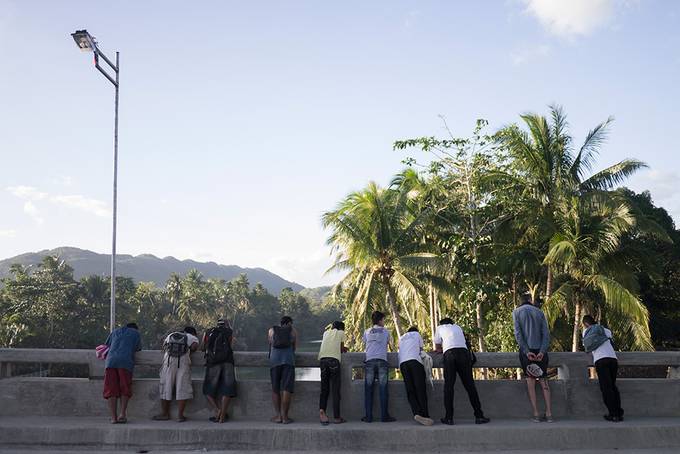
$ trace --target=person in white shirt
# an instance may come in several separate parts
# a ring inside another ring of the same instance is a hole
[[[160,374],[159,392],[161,401],[161,414],[154,416],[153,420],[170,420],[170,403],[174,396],[178,403],[178,422],[186,421],[184,414],[187,400],[193,399],[193,389],[191,379],[191,367],[190,354],[197,350],[199,344],[195,328],[188,326],[181,332],[175,332],[168,335],[164,341],[164,356]]]
[[[466,340],[462,329],[449,318],[443,318],[435,332],[434,340],[436,352],[443,353],[444,379],[444,400],[446,415],[441,420],[442,424],[453,425],[453,413],[454,387],[457,373],[459,375],[474,410],[476,424],[487,424],[490,420],[484,416],[472,373],[472,355],[468,348]]]
[[[425,369],[421,357],[421,352],[424,347],[423,339],[418,331],[418,327],[413,326],[399,340],[398,353],[399,365],[406,391],[408,400],[414,416],[415,421],[423,425],[429,426],[433,424],[433,420],[429,416],[427,399],[426,378]]]
[[[588,336],[599,336],[600,338],[594,340],[595,345],[600,344],[590,352],[593,357],[593,363],[597,372],[598,380],[604,403],[608,410],[608,414],[604,414],[604,419],[613,422],[619,422],[623,420],[624,411],[621,407],[621,400],[619,391],[616,385],[618,362],[616,354],[611,341],[612,335],[610,330],[599,325],[591,315],[585,315],[582,320],[584,328],[583,333],[584,345],[593,345],[585,338]]]

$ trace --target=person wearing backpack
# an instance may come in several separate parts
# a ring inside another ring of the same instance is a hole
[[[170,419],[170,402],[175,398],[178,403],[178,422],[183,422],[187,420],[184,414],[187,400],[193,399],[193,390],[191,376],[191,367],[190,354],[197,350],[199,344],[195,328],[188,326],[181,332],[173,332],[166,337],[163,343],[164,356],[160,372],[159,392],[161,403],[161,413],[153,417],[154,420],[163,421]]]
[[[297,333],[293,326],[293,321],[291,317],[285,316],[280,319],[280,325],[269,328],[268,339],[270,347],[270,374],[272,386],[272,398],[275,414],[271,419],[272,422],[287,424],[294,422],[288,415],[294,390],[295,374],[294,358],[297,342]]]
[[[583,342],[586,353],[592,354],[593,359],[593,363],[597,372],[598,380],[604,403],[608,410],[608,414],[603,415],[605,420],[613,422],[622,422],[624,411],[621,407],[621,400],[619,391],[616,385],[616,381],[618,368],[618,362],[616,353],[612,344],[612,334],[610,330],[597,323],[591,315],[585,315],[581,321],[584,327],[583,336]]]
[[[231,398],[236,397],[236,381],[234,368],[233,345],[233,332],[226,320],[219,318],[215,327],[206,332],[203,339],[203,349],[205,353],[206,368],[203,386],[203,393],[215,414],[209,418],[211,422],[224,423],[228,417],[227,410]]]

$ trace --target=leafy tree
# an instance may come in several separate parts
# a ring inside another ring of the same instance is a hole
[[[441,267],[441,261],[438,255],[429,251],[427,246],[416,242],[417,232],[432,213],[427,208],[414,211],[414,207],[410,204],[408,191],[382,188],[371,182],[365,189],[348,195],[334,211],[326,212],[322,218],[324,226],[332,231],[328,240],[336,255],[333,269],[350,271],[336,287],[335,294],[344,293],[351,304],[349,315],[350,325],[356,334],[369,323],[368,318],[372,310],[382,308],[391,314],[391,321],[399,337],[403,333],[402,324],[405,317],[409,325],[413,323],[412,313],[426,310],[419,289],[418,275]]]

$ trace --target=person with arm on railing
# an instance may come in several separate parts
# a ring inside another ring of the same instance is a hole
[[[341,354],[347,351],[343,344],[346,339],[344,330],[346,325],[341,321],[334,321],[330,330],[324,332],[318,357],[319,359],[321,384],[319,407],[319,415],[321,424],[328,425],[330,422],[326,412],[329,394],[332,394],[333,408],[334,418],[333,422],[337,424],[346,422],[340,415],[341,362]]]
[[[433,425],[433,421],[429,415],[427,398],[426,377],[425,367],[421,358],[421,353],[424,347],[424,343],[417,327],[413,326],[399,339],[398,351],[399,365],[406,391],[408,401],[410,405],[415,421],[423,425],[429,426]]]
[[[550,339],[548,324],[544,314],[536,305],[530,294],[523,294],[522,299],[522,304],[512,312],[515,337],[519,347],[519,359],[527,384],[528,393],[533,412],[532,422],[553,422],[551,403],[551,394],[547,376],[547,371],[549,363],[548,350]],[[536,380],[540,382],[544,398],[546,410],[544,416],[540,415],[537,405],[535,388]]]
[[[295,354],[297,343],[297,333],[293,326],[293,319],[287,315],[280,319],[280,326],[274,326],[268,330],[268,338],[270,349],[270,374],[272,386],[272,400],[275,411],[275,415],[271,418],[272,422],[287,424],[292,423],[293,419],[288,416],[294,390],[295,378]]]
[[[214,414],[208,420],[218,423],[224,423],[228,417],[227,411],[230,400],[236,396],[236,379],[234,365],[233,345],[234,341],[233,331],[225,319],[219,318],[215,327],[208,330],[203,337],[203,350],[205,354],[205,374],[202,391],[209,403]]]
[[[381,416],[381,422],[394,422],[396,419],[391,416],[388,411],[388,394],[389,368],[387,358],[387,353],[390,342],[390,332],[384,327],[385,321],[385,315],[379,311],[374,311],[371,317],[373,326],[365,331],[363,335],[363,340],[366,347],[365,353],[364,372],[364,380],[365,416],[360,419],[364,422],[371,423],[373,419],[373,385],[376,377],[378,381]]]
[[[604,403],[608,410],[608,414],[604,414],[604,419],[613,422],[622,422],[624,411],[621,407],[621,400],[619,391],[616,385],[616,381],[618,368],[618,361],[617,356],[612,344],[612,334],[610,330],[598,324],[591,315],[585,315],[581,321],[584,327],[583,336],[583,344],[586,352],[592,354],[593,359],[593,363],[597,372],[598,380]]]
[[[135,360],[134,356],[136,352],[141,350],[141,338],[136,323],[129,323],[125,326],[117,329],[110,334],[105,343],[109,348],[106,358],[103,397],[107,400],[112,424],[127,422],[127,407],[132,394],[132,378]],[[121,402],[121,410],[119,415],[117,411],[117,403],[119,398]]]
[[[481,403],[476,388],[472,372],[472,353],[468,348],[467,342],[462,329],[448,317],[441,320],[435,332],[434,340],[436,352],[443,353],[444,383],[444,393],[445,417],[441,418],[442,424],[453,425],[454,401],[454,387],[457,373],[460,377],[474,411],[475,424],[484,424],[490,422],[490,419],[485,417],[481,407]]]
[[[184,414],[187,400],[193,399],[193,390],[191,376],[191,362],[190,357],[191,353],[197,350],[199,344],[196,329],[188,325],[183,331],[170,333],[163,342],[163,360],[160,371],[159,392],[161,403],[161,413],[151,419],[159,421],[166,421],[170,419],[170,404],[174,397],[178,403],[178,422],[185,422],[186,418]]]

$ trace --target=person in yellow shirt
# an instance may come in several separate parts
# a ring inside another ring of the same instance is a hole
[[[333,422],[337,424],[346,422],[340,415],[340,400],[341,370],[340,366],[341,354],[347,351],[344,344],[346,338],[344,330],[344,323],[340,321],[334,321],[331,329],[324,332],[318,357],[320,361],[321,377],[321,389],[319,405],[320,421],[322,425],[328,425],[330,421],[326,413],[327,404],[329,395],[332,393],[333,408],[334,417]]]

